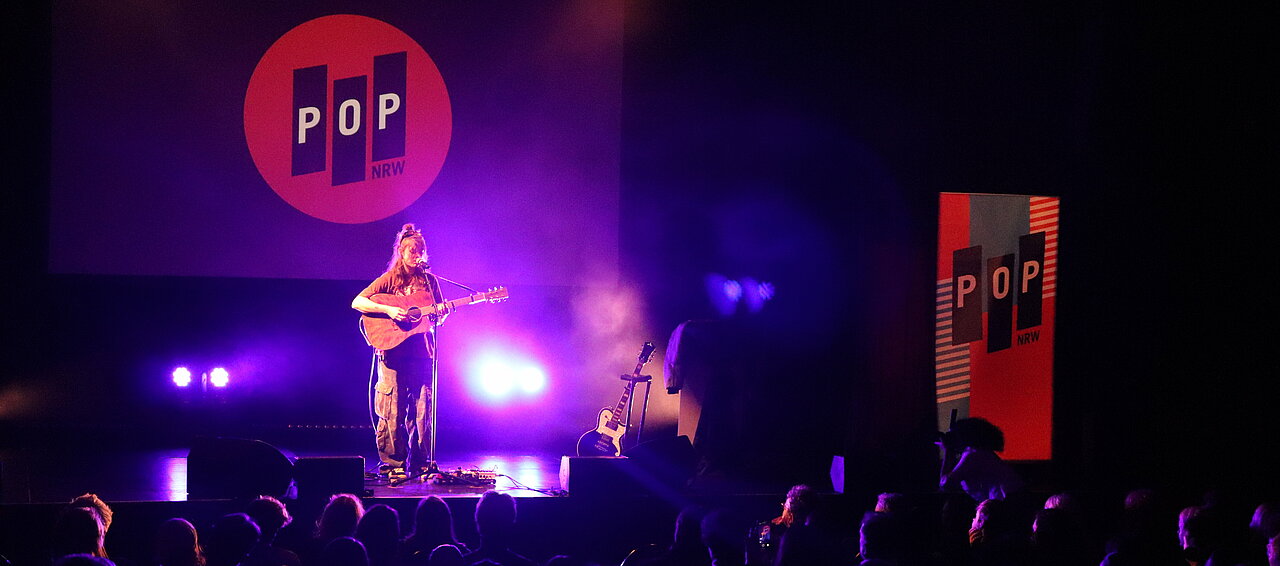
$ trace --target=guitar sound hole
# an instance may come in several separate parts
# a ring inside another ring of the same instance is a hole
[[[420,308],[416,307],[412,307],[408,309],[406,321],[410,323],[416,323],[420,321],[422,317],[422,313]]]

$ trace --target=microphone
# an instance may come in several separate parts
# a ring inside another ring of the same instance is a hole
[[[430,266],[428,258],[422,256],[415,265],[425,270],[430,270]]]

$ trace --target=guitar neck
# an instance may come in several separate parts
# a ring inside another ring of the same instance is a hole
[[[626,408],[631,392],[630,387],[624,386],[624,389],[619,401],[615,406],[613,410],[607,427],[612,430],[617,430],[621,423],[621,417],[622,413]]]
[[[614,409],[608,427],[615,430],[619,427],[622,413],[626,408],[630,398],[634,390],[635,380],[629,380],[627,385],[624,386],[622,395]],[[648,361],[653,349],[652,343],[646,342],[638,359],[637,364],[631,375],[632,378],[639,378],[644,366]]]
[[[455,308],[461,306],[473,304],[485,301],[487,296],[486,293],[481,292],[468,296],[446,301],[444,303],[440,303],[439,306],[446,306],[449,308]]]

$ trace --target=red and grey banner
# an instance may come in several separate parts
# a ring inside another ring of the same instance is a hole
[[[940,199],[939,244],[935,337],[935,378],[939,428],[945,431],[953,412],[960,418],[972,416],[985,418],[1005,430],[1007,459],[1034,460],[1051,458],[1053,391],[1053,349],[1054,297],[1056,289],[1059,199],[1053,197],[944,193]]]

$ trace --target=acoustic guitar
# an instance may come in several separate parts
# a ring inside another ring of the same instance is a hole
[[[577,454],[582,457],[599,456],[619,456],[621,452],[620,438],[626,433],[627,428],[621,419],[626,410],[634,389],[635,379],[639,377],[644,366],[649,360],[655,348],[651,342],[645,342],[637,359],[637,363],[617,404],[612,408],[603,408],[599,414],[597,427],[584,433],[577,442]]]
[[[411,336],[429,331],[432,327],[431,315],[452,310],[462,306],[481,303],[497,303],[510,297],[505,287],[498,287],[482,292],[436,304],[430,290],[423,290],[409,295],[375,294],[369,297],[374,303],[405,308],[408,312],[405,320],[397,321],[382,313],[362,313],[360,321],[361,331],[369,345],[382,350],[394,348]]]

